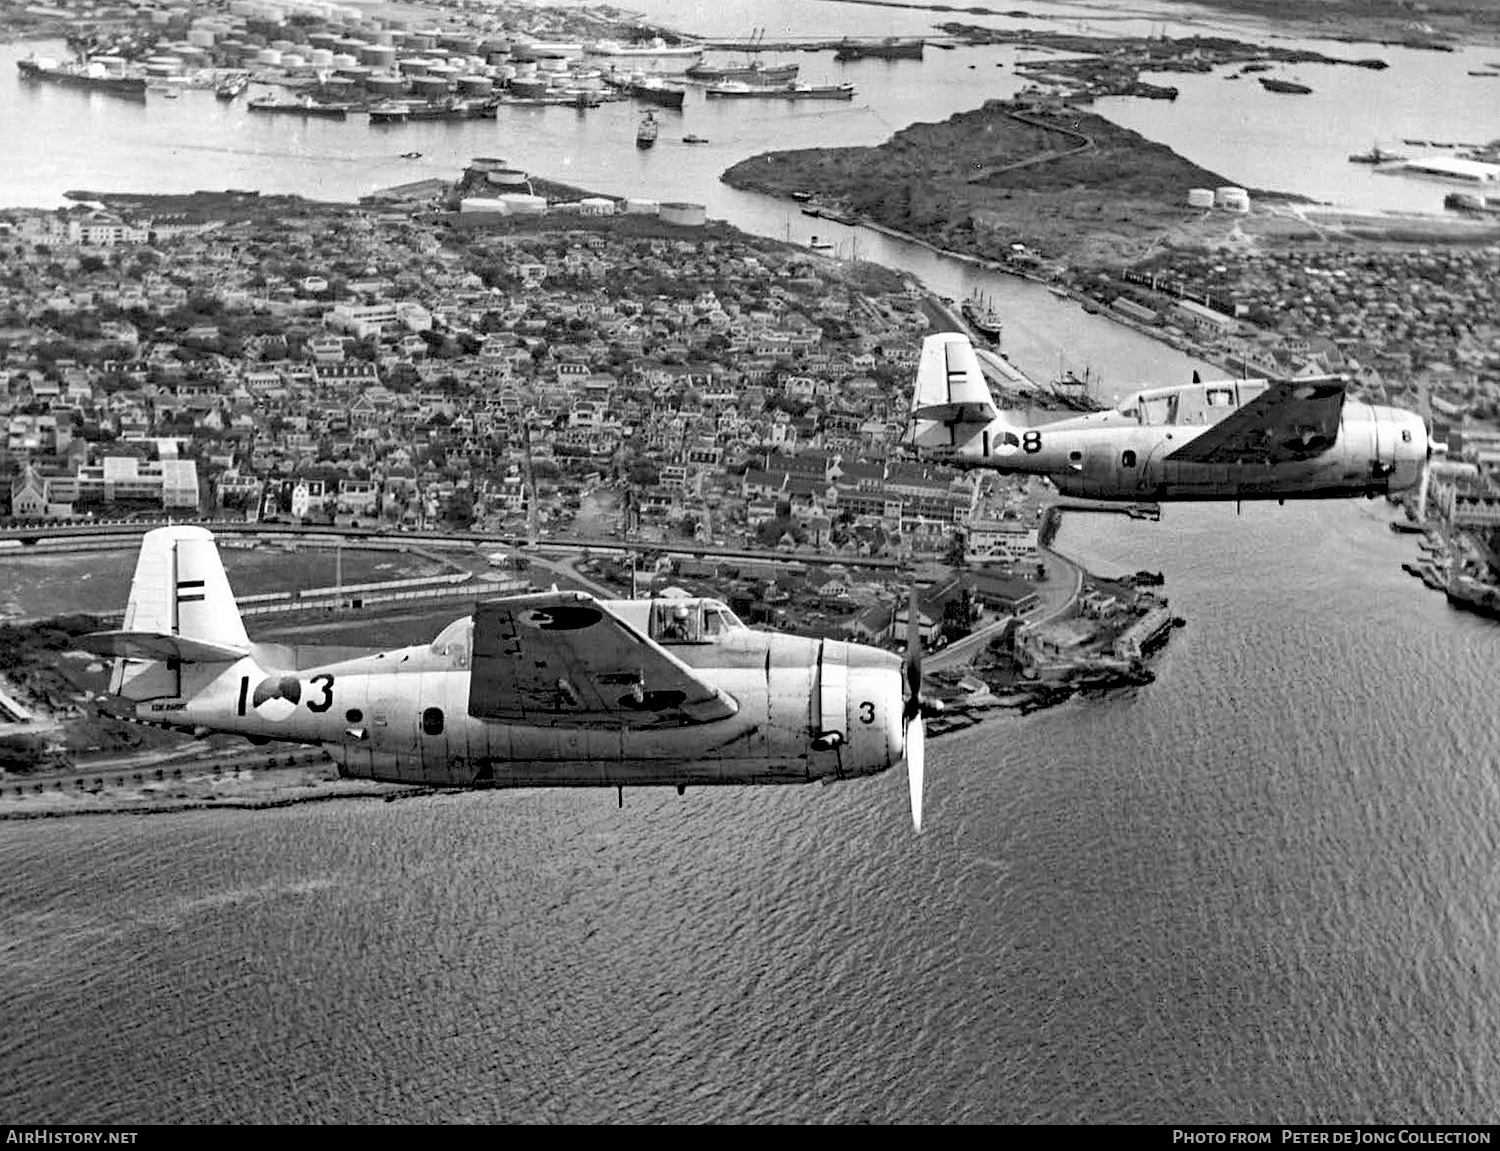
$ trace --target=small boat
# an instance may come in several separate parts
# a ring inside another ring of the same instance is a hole
[[[1290,81],[1266,77],[1258,77],[1258,82],[1268,91],[1286,94],[1310,94],[1314,91],[1310,86]]]
[[[419,151],[409,151],[401,154],[401,158],[409,160],[418,159],[422,157],[422,153]]]
[[[1350,154],[1348,158],[1349,162],[1368,164],[1380,164],[1399,161],[1408,158],[1402,154],[1382,149],[1378,146],[1372,146],[1368,152]]]
[[[710,143],[708,139],[700,135],[690,133],[682,137],[683,143],[694,144],[705,144]]]
[[[656,141],[659,133],[659,125],[655,119],[654,114],[648,111],[643,119],[639,123],[636,134],[636,146],[643,149],[652,147]]]
[[[821,240],[815,235],[811,237],[808,247],[815,251],[831,251],[834,245],[830,242]]]

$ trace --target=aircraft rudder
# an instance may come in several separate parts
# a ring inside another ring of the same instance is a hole
[[[182,637],[228,648],[249,649],[249,640],[212,533],[201,527],[178,525],[149,531],[143,538],[124,620],[124,630]]]

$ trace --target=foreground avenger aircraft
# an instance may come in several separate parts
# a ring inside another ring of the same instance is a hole
[[[1432,453],[1427,427],[1417,413],[1347,398],[1341,377],[1276,380],[1228,380],[1139,390],[1114,408],[1028,428],[995,405],[968,337],[943,332],[925,339],[913,399],[911,440],[921,457],[950,464],[1047,475],[1063,495],[1106,500],[1153,501],[1318,498],[1386,494],[1418,485]]]
[[[914,824],[920,830],[924,740],[921,697],[919,644],[909,628],[907,659],[872,647],[751,630],[714,598],[599,601],[583,593],[553,591],[479,601],[473,615],[450,623],[431,643],[350,657],[343,651],[283,647],[249,640],[210,531],[177,525],[144,535],[122,630],[81,636],[80,647],[115,657],[110,691],[134,703],[137,718],[200,735],[237,732],[254,742],[295,741],[324,746],[347,776],[451,787],[610,786],[802,783],[870,775],[907,762]]]

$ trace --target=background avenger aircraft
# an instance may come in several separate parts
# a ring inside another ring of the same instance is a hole
[[[583,593],[554,591],[480,601],[473,615],[451,623],[431,643],[347,658],[343,650],[288,648],[249,640],[210,531],[179,525],[153,530],[143,538],[122,630],[81,637],[81,647],[115,657],[110,691],[134,703],[138,718],[198,734],[239,733],[255,742],[298,741],[326,747],[345,775],[406,783],[460,787],[612,786],[799,783],[876,774],[906,760],[914,822],[920,831],[924,751],[919,647],[910,628],[908,658],[862,645],[753,631],[718,601],[704,597],[600,602]]]
[[[1384,494],[1408,489],[1423,479],[1432,450],[1426,425],[1417,413],[1346,398],[1344,380],[1332,377],[1279,381],[1229,380],[1138,390],[1114,409],[1027,427],[996,407],[968,337],[943,332],[925,339],[913,396],[911,441],[921,457],[952,464],[1047,475],[1063,495],[1106,500],[1159,501],[1313,498]]]

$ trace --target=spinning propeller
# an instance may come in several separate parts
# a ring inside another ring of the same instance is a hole
[[[925,718],[943,709],[940,701],[927,699],[922,696],[921,643],[917,595],[914,585],[909,598],[905,670],[907,689],[903,712],[903,722],[910,802],[914,831],[921,832],[922,812],[925,775]]]
[[[1424,380],[1420,385],[1420,414],[1427,438],[1426,457],[1421,470],[1416,501],[1416,521],[1420,523],[1425,520],[1431,465],[1434,453],[1446,454],[1448,450],[1447,443],[1434,440],[1432,432],[1433,427],[1429,384]]]

